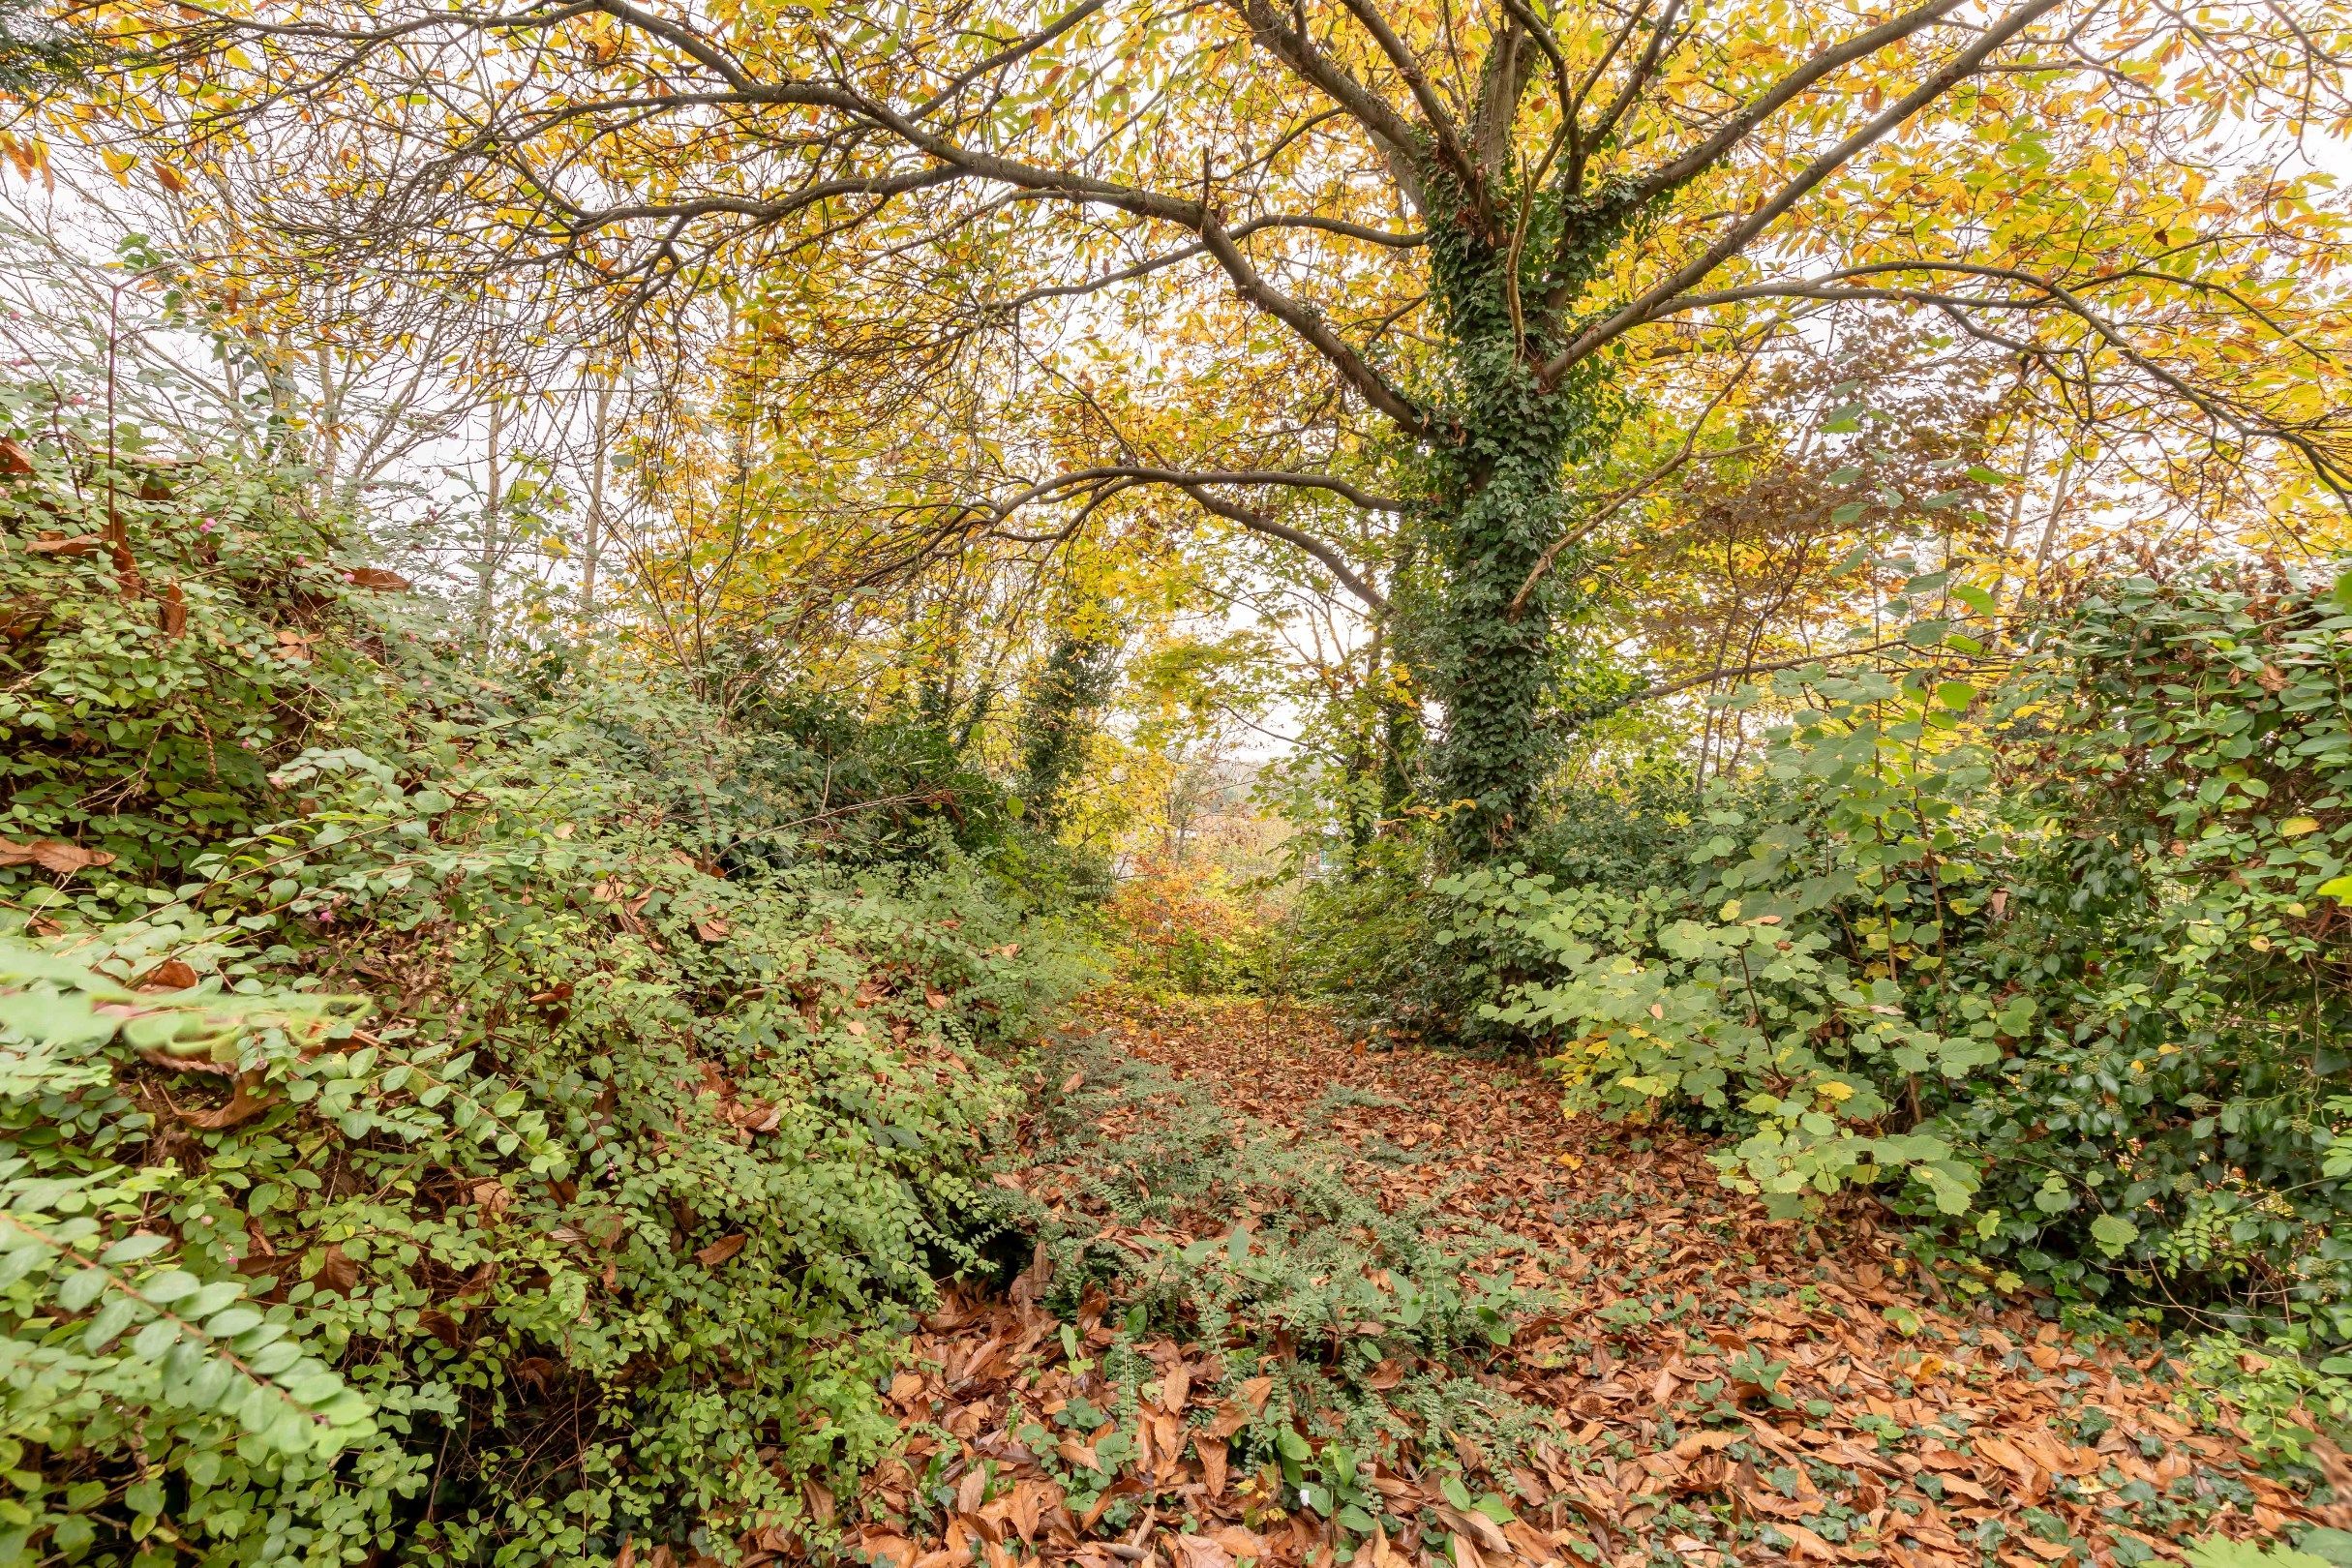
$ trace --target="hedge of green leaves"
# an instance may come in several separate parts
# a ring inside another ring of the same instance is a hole
[[[466,673],[430,614],[362,590],[289,484],[233,462],[182,464],[165,487],[127,466],[112,475],[136,571],[106,547],[107,474],[83,446],[50,444],[0,498],[0,701],[13,736],[0,780],[0,1559],[128,1562],[607,1561],[624,1543],[718,1554],[828,1525],[828,1483],[876,1452],[890,1432],[874,1386],[909,1312],[971,1251],[975,1163],[1011,1086],[985,1047],[1021,1033],[1070,970],[970,871],[763,869],[796,856],[718,857],[794,814],[762,792],[760,742],[665,691],[584,675],[528,701]]]
[[[2331,580],[2217,565],[2096,580],[2046,615],[2023,657],[2005,667],[1985,658],[1984,595],[1939,576],[1914,584],[1915,652],[1899,669],[1838,676],[1817,667],[1781,682],[1798,708],[1761,772],[1659,827],[1691,869],[1671,887],[1567,883],[1527,867],[1475,871],[1439,884],[1453,910],[1444,938],[1488,985],[1482,1015],[1556,1054],[1573,1107],[1622,1116],[1685,1115],[1726,1131],[1725,1179],[1794,1214],[1854,1184],[1877,1184],[1935,1243],[1974,1257],[1980,1281],[2022,1274],[2074,1296],[2133,1296],[2207,1325],[2334,1345],[2352,1341],[2352,1090],[2346,1080],[2352,915],[2352,609]]]

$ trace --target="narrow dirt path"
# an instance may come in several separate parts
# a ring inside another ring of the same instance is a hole
[[[1237,1559],[1299,1565],[1668,1563],[2140,1564],[2211,1533],[2272,1535],[2317,1513],[2244,1463],[2231,1433],[2197,1428],[2153,1342],[2075,1342],[2021,1308],[1953,1302],[1899,1254],[1894,1237],[1852,1221],[1829,1233],[1778,1222],[1719,1186],[1699,1143],[1560,1118],[1556,1090],[1523,1068],[1424,1051],[1366,1051],[1313,1017],[1233,1002],[1162,1006],[1097,999],[1083,1035],[1044,1061],[1037,1110],[996,1179],[1056,1235],[1080,1234],[1105,1278],[1054,1277],[1045,1247],[1008,1293],[956,1293],[929,1319],[890,1393],[910,1438],[858,1500],[855,1548],[906,1568],[1019,1560],[1221,1568]],[[1312,1335],[1298,1304],[1350,1267],[1386,1289],[1390,1271],[1329,1247],[1335,1226],[1378,1251],[1379,1216],[1402,1217],[1473,1274],[1529,1304],[1493,1342],[1447,1358],[1392,1320],[1332,1323]],[[1284,1233],[1287,1185],[1322,1216],[1319,1248],[1283,1252],[1255,1239]],[[1294,1252],[1305,1279],[1224,1289],[1213,1270],[1270,1276]],[[1327,1177],[1369,1206],[1333,1209]],[[1370,1415],[1340,1407],[1370,1397],[1394,1403]]]

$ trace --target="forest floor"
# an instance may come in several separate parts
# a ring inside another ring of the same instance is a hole
[[[1451,1359],[1480,1398],[1541,1414],[1533,1438],[1488,1443],[1402,1410],[1419,1459],[1291,1470],[1323,1481],[1322,1510],[1298,1506],[1263,1438],[1266,1402],[1290,1367],[1342,1355],[1349,1332],[1377,1335],[1397,1325],[1341,1323],[1324,1342],[1228,1322],[1214,1344],[1168,1337],[1092,1287],[1065,1324],[1042,1257],[1009,1292],[954,1293],[924,1324],[890,1394],[908,1435],[904,1454],[875,1469],[851,1516],[853,1550],[910,1568],[1042,1559],[1103,1568],[1228,1568],[1242,1558],[1271,1565],[1688,1563],[2130,1564],[2183,1556],[2183,1544],[2216,1534],[2274,1538],[2299,1523],[2345,1523],[2252,1467],[2229,1428],[2199,1422],[2154,1339],[2069,1337],[2016,1298],[1963,1304],[1855,1209],[1832,1227],[1778,1223],[1719,1184],[1699,1141],[1561,1118],[1557,1087],[1524,1065],[1351,1042],[1316,1016],[1243,1002],[1149,1003],[1096,997],[1065,1044],[1046,1054],[1019,1156],[997,1177],[1063,1223],[1092,1217],[1100,1237],[1140,1255],[1243,1232],[1284,1199],[1267,1184],[1217,1178],[1141,1224],[1120,1219],[1119,1182],[1150,1193],[1137,1148],[1188,1138],[1187,1104],[1238,1131],[1230,1152],[1259,1146],[1337,1174],[1362,1198],[1472,1249],[1542,1307],[1515,1321],[1509,1342]],[[1353,1386],[1379,1389],[1429,1366],[1404,1350]],[[1226,1248],[1193,1245],[1187,1265],[1221,1267]],[[1055,1101],[1092,1131],[1053,1136]],[[1114,1338],[1130,1352],[1122,1398]]]

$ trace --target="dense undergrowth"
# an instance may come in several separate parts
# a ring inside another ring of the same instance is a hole
[[[991,1048],[1022,1038],[1080,972],[1070,950],[959,851],[951,830],[985,814],[911,758],[835,722],[718,715],[654,681],[545,659],[500,685],[434,612],[354,558],[298,481],[248,457],[155,464],[66,426],[7,452],[17,473],[0,498],[0,1044],[1,1559],[551,1562],[731,1553],[827,1531],[833,1485],[890,1440],[876,1383],[934,1280],[972,1257],[977,1160],[1014,1085]]]
[[[1444,872],[1407,836],[1309,889],[1295,916],[1324,989],[1392,1031],[1540,1051],[1563,1075],[1569,1107],[1637,1122],[1672,1117],[1722,1137],[1724,1179],[1794,1215],[1874,1189],[1965,1290],[2038,1289],[2056,1306],[2152,1313],[2178,1327],[2268,1339],[2334,1374],[2352,1329],[2352,1162],[2343,1044],[2352,752],[2351,610],[2330,579],[2256,567],[2112,562],[2040,614],[2020,659],[1995,659],[1983,594],[1955,578],[1922,578],[1896,611],[1917,618],[1911,657],[1884,672],[1794,671],[1764,695],[1785,712],[1761,766],[1694,795],[1653,776],[1568,798],[1516,863]]]
[[[1225,1350],[1229,1382],[1280,1369],[1282,1404],[1233,1438],[1236,1464],[1281,1463],[1297,1484],[1301,1437],[1339,1445],[1326,1467],[1455,1434],[1510,1455],[1550,1429],[1547,1415],[1467,1375],[1548,1302],[1512,1280],[1525,1243],[1496,1224],[1466,1222],[1442,1211],[1442,1192],[1396,1207],[1350,1180],[1350,1159],[1412,1167],[1422,1157],[1394,1145],[1350,1149],[1334,1137],[1288,1138],[1220,1104],[1209,1087],[1091,1036],[1073,1036],[1040,1053],[1020,1179],[1005,1203],[1008,1225],[1035,1238],[1039,1275],[1051,1283],[1047,1302],[1067,1320],[1112,1311],[1122,1342],[1159,1333]],[[1340,1085],[1298,1098],[1302,1123],[1316,1127],[1368,1099]],[[1113,1383],[1153,1375],[1139,1357],[1104,1367]]]

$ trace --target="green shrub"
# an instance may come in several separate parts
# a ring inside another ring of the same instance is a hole
[[[130,427],[115,433],[116,459],[109,464],[103,432],[68,422],[62,437],[11,443],[34,472],[0,478],[0,834],[25,845],[53,842],[115,859],[115,878],[136,885],[174,882],[206,846],[248,831],[271,807],[265,777],[271,759],[297,751],[316,725],[330,725],[353,656],[342,640],[321,635],[349,588],[327,528],[300,503],[289,476],[248,463],[209,457],[163,464]],[[17,388],[0,386],[0,412],[29,423],[37,413]],[[21,859],[0,873],[0,890],[58,872]]]
[[[1013,1085],[994,1056],[1083,975],[1049,924],[1019,917],[952,847],[909,831],[926,865],[861,849],[855,873],[804,853],[722,858],[806,809],[770,775],[769,731],[587,668],[518,695],[437,656],[432,608],[386,611],[331,566],[333,541],[280,479],[184,469],[135,516],[136,594],[108,553],[28,552],[71,487],[54,452],[49,475],[9,498],[5,592],[40,610],[7,644],[14,721],[35,739],[8,766],[0,942],[0,1436],[14,1491],[0,1505],[0,1555],[159,1564],[280,1559],[530,1563],[606,1560],[626,1541],[721,1556],[784,1533],[823,1534],[823,1487],[873,1456],[893,1432],[873,1381],[938,1274],[972,1260],[979,1161]]]
[[[1573,1106],[1622,1116],[1681,1115],[1737,1139],[1719,1159],[1727,1180],[1794,1212],[1853,1184],[1898,1178],[1887,1200],[1923,1221],[1922,1239],[1974,1252],[2078,1297],[2128,1287],[2204,1323],[2336,1345],[2352,1338],[2352,1141],[2342,952],[2352,829],[2345,775],[2352,768],[2352,612],[2331,586],[2212,568],[2102,581],[2050,612],[2028,658],[2001,682],[1973,677],[1985,597],[1940,575],[1914,584],[1911,614],[1959,609],[1920,624],[1908,662],[1885,673],[1799,672],[1780,684],[1797,709],[1755,775],[1719,787],[1692,825],[1685,880],[1575,887],[1521,864],[1439,882],[1452,915],[1433,934],[1486,990],[1482,1017],[1556,1056]]]

